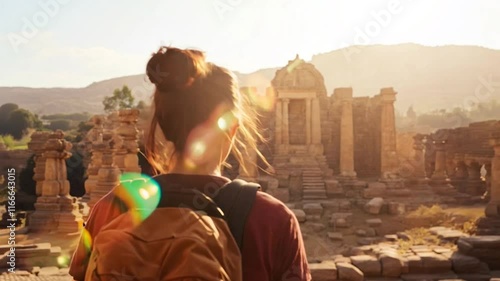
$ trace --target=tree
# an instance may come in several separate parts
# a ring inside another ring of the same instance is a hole
[[[55,121],[51,121],[49,125],[47,127],[52,130],[59,130],[66,131],[71,129],[71,122],[67,120],[53,120]]]
[[[146,102],[142,100],[138,102],[136,106],[137,109],[142,110],[146,108],[147,106]]]
[[[0,106],[0,134],[6,134],[10,133],[8,131],[7,122],[11,113],[16,110],[19,109],[19,105],[12,103],[7,103]]]
[[[36,122],[36,117],[32,113],[27,110],[23,109],[16,109],[10,113],[9,117],[7,120],[7,125],[6,125],[8,133],[16,139],[21,139],[26,132],[29,128],[33,128]]]
[[[119,89],[115,89],[112,96],[109,96],[105,97],[103,101],[104,109],[106,112],[110,112],[121,109],[133,108],[134,106],[134,98],[130,89],[125,85],[124,85],[121,90]]]

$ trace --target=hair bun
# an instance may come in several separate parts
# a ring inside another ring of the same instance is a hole
[[[149,61],[148,61],[146,73],[150,81],[155,84],[160,91],[168,92],[172,91],[181,90],[189,87],[197,78],[205,73],[206,66],[204,53],[194,50],[182,50],[177,48],[161,47],[158,52],[154,53]]]

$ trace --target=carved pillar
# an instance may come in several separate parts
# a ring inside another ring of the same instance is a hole
[[[312,125],[311,132],[311,140],[312,144],[316,144],[317,145],[321,144],[321,134],[320,113],[320,109],[319,100],[316,96],[316,98],[312,99],[312,103],[311,108],[312,118],[311,127]]]
[[[414,151],[413,158],[414,164],[413,177],[417,179],[425,179],[426,177],[425,164],[425,158],[424,149],[425,147],[424,142],[424,138],[425,136],[421,134],[416,134],[413,138],[414,142],[413,147]]]
[[[99,148],[98,144],[102,144],[102,139],[104,120],[104,116],[100,115],[97,115],[91,118],[94,126],[88,133],[87,138],[90,143],[89,148],[91,152],[91,159],[87,171],[87,179],[85,182],[85,188],[86,192],[83,198],[86,202],[90,199],[90,195],[95,186],[97,182],[97,175],[102,163],[102,152]]]
[[[306,105],[306,144],[309,145],[311,144],[311,139],[312,131],[311,133],[312,123],[311,106],[312,106],[311,102],[311,98],[307,98],[305,99]]]
[[[275,145],[281,145],[283,142],[283,115],[282,104],[281,100],[277,100],[276,105],[275,114],[276,112],[275,119]]]
[[[289,107],[289,99],[284,99],[282,100],[283,114],[283,144],[288,145],[290,144],[289,135],[289,111],[288,113]]]
[[[391,88],[383,88],[380,93],[381,105],[381,172],[382,178],[392,178],[397,177],[398,161],[396,146],[396,133],[394,109],[394,103],[396,99],[396,92]]]
[[[103,142],[97,145],[99,149],[103,151],[102,160],[102,165],[98,173],[98,180],[95,189],[91,192],[90,196],[90,200],[88,203],[89,207],[93,207],[94,204],[116,186],[119,184],[119,180],[121,173],[120,169],[118,167],[114,162],[115,158],[115,154],[119,148],[123,145],[123,141],[118,135],[113,132],[105,132],[103,135]]]
[[[44,149],[45,144],[49,138],[50,132],[45,132],[37,131],[32,134],[30,143],[28,144],[28,148],[34,152],[34,161],[35,163],[33,180],[36,182],[36,195],[39,196],[42,194],[42,190],[43,182],[45,175],[45,166],[46,160],[43,155]]]
[[[46,160],[45,175],[42,187],[41,196],[37,198],[35,205],[35,211],[30,218],[30,231],[36,232],[57,230],[59,232],[76,232],[80,230],[82,223],[81,216],[78,212],[78,208],[73,199],[69,194],[70,188],[69,182],[66,177],[67,175],[65,159],[69,158],[72,154],[68,152],[71,148],[72,144],[63,139],[64,135],[61,130],[50,134],[44,148],[45,152],[43,154]]]
[[[110,113],[107,118],[108,122],[108,127],[104,129],[106,129],[116,133],[118,133],[118,130],[121,124],[120,123],[119,111],[115,111],[115,112]],[[122,147],[116,147],[116,150],[114,154],[114,162],[121,171],[123,172],[124,163],[124,159],[127,152],[125,151],[127,150]]]
[[[435,152],[435,164],[434,171],[432,175],[432,180],[435,181],[447,181],[448,179],[446,172],[446,151],[445,153],[446,140],[435,139],[434,141],[433,139],[433,144]]]
[[[356,178],[356,173],[354,170],[354,138],[353,125],[352,92],[352,88],[336,88],[334,94],[339,97],[342,103],[341,123],[340,134],[340,177]]]
[[[500,134],[495,134],[493,139],[490,142],[493,147],[494,151],[494,155],[491,162],[491,185],[490,200],[486,208],[485,212],[487,217],[496,217],[496,218],[500,217]]]
[[[448,176],[448,178],[453,179],[457,178],[456,177],[456,164],[454,160],[455,160],[455,154],[453,151],[449,150],[449,146],[447,146],[446,153],[446,172]]]
[[[482,187],[483,183],[481,177],[481,165],[473,158],[466,158],[467,170],[468,174],[468,178],[466,184],[466,188],[465,192],[468,194],[473,195],[481,195],[483,194]]]
[[[463,193],[465,193],[467,186],[467,180],[469,176],[468,173],[467,166],[465,163],[465,157],[463,154],[455,153],[454,161],[456,166],[455,168],[454,179],[454,184],[453,184],[457,189],[459,191]]]
[[[123,140],[123,146],[121,149],[123,156],[123,160],[120,164],[123,166],[119,167],[122,172],[131,172],[140,173],[141,171],[137,154],[139,152],[138,143],[138,136],[139,132],[137,129],[137,123],[139,115],[139,110],[135,109],[128,109],[119,111],[119,118],[120,124],[117,130],[118,134]]]

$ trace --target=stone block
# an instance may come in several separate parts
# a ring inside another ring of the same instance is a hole
[[[381,226],[382,222],[383,221],[379,218],[376,218],[372,219],[368,219],[365,221],[368,226],[373,227],[377,227]]]
[[[337,267],[334,261],[330,261],[329,260],[319,263],[313,263],[309,264],[309,267],[311,272],[312,280],[317,281],[332,281],[337,280]]]
[[[456,252],[451,255],[452,268],[454,272],[459,273],[479,273],[481,269],[481,261],[478,259],[474,257],[465,255],[457,252]]]
[[[291,210],[294,214],[299,222],[305,222],[306,220],[306,215],[304,211],[299,209],[291,209]]]
[[[305,225],[305,226],[310,228],[311,229],[316,233],[320,232],[326,229],[326,226],[322,223],[315,223],[307,222]]]
[[[303,209],[307,216],[308,215],[317,215],[321,216],[323,213],[323,208],[320,203],[307,203],[303,205]]]
[[[418,253],[418,255],[422,260],[423,266],[425,273],[439,273],[446,272],[450,271],[452,267],[452,261],[443,256],[432,252],[428,253],[426,252],[422,252],[424,253]]]
[[[406,208],[405,204],[396,202],[390,202],[387,204],[388,212],[391,215],[401,215],[405,213],[406,212]]]
[[[352,281],[362,281],[364,280],[364,276],[363,272],[356,267],[349,263],[337,263],[338,278],[339,280]]]
[[[421,258],[417,255],[406,256],[406,260],[408,264],[408,272],[411,273],[422,273],[423,271],[423,263]]]
[[[384,199],[380,197],[378,197],[371,199],[365,206],[365,211],[371,214],[379,214],[384,203]]]
[[[367,255],[359,255],[357,256],[351,256],[351,263],[354,265],[363,272],[364,276],[369,277],[377,277],[382,276],[382,267],[380,261],[375,257]]]
[[[399,277],[402,273],[402,271],[404,264],[402,257],[395,253],[390,253],[386,252],[379,257],[379,258],[382,265],[382,275],[385,277]]]
[[[335,241],[341,241],[343,240],[343,236],[342,233],[338,232],[328,232],[327,234],[330,240]]]
[[[331,198],[344,197],[344,194],[345,196],[344,190],[337,180],[325,180],[326,193],[327,197]]]

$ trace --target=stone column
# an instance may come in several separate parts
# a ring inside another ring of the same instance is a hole
[[[66,177],[67,175],[65,159],[69,158],[72,154],[68,152],[72,146],[70,143],[63,139],[64,135],[60,130],[49,135],[49,138],[45,144],[43,156],[46,160],[45,175],[43,183],[41,196],[37,198],[35,205],[35,211],[30,218],[30,231],[36,232],[45,231],[47,232],[56,230],[59,232],[78,232],[82,224],[81,216],[78,212],[78,206],[69,195],[70,187],[69,182]],[[72,218],[72,224],[70,224],[68,218]]]
[[[34,152],[34,160],[35,164],[33,180],[36,181],[36,195],[39,196],[42,194],[42,190],[43,182],[45,175],[45,166],[46,160],[43,155],[44,149],[45,144],[49,138],[50,132],[45,132],[37,131],[32,134],[30,143],[28,144],[28,148]]]
[[[123,166],[119,167],[122,172],[130,172],[141,173],[141,169],[139,165],[139,162],[137,154],[139,152],[138,143],[138,138],[139,132],[137,129],[137,123],[139,115],[139,110],[135,109],[128,109],[119,111],[119,117],[120,125],[117,129],[118,134],[123,140],[123,147],[120,149],[124,152],[122,165]]]
[[[483,187],[483,183],[481,177],[481,165],[472,157],[466,157],[467,170],[468,174],[468,179],[467,179],[465,191],[466,193],[474,196],[481,195],[484,193]]]
[[[320,107],[319,100],[316,96],[316,98],[312,99],[312,107],[311,111],[312,115],[312,123],[311,121],[312,126],[311,130],[312,140],[311,138],[312,144],[320,145],[321,143],[321,130]]]
[[[425,162],[425,158],[424,149],[425,147],[424,142],[424,138],[425,136],[421,134],[416,134],[413,138],[414,142],[413,146],[414,152],[413,159],[414,163],[413,168],[414,168],[413,173],[413,177],[416,179],[426,179]]]
[[[435,152],[435,164],[434,171],[431,178],[434,181],[447,181],[448,177],[446,173],[446,151],[445,153],[446,140],[442,139],[435,139],[437,140],[433,140],[433,144]]]
[[[491,181],[490,200],[486,208],[485,213],[487,217],[491,217],[500,218],[500,133],[495,133],[493,138],[490,142],[493,147],[494,151],[494,155],[491,162]]]
[[[89,143],[88,149],[91,151],[91,159],[87,169],[87,179],[85,182],[85,188],[86,192],[83,197],[84,201],[88,201],[90,198],[90,194],[95,187],[97,180],[97,175],[102,163],[102,152],[98,148],[98,144],[102,143],[102,135],[104,130],[103,126],[104,120],[104,116],[98,115],[91,118],[94,126],[89,132],[87,136],[87,139]]]
[[[120,127],[120,122],[119,111],[114,111],[107,116],[107,126],[105,126],[105,129],[113,132],[117,133],[118,128]],[[124,159],[126,154],[126,150],[122,147],[117,147],[114,156],[114,162],[121,170],[123,166],[124,168]]]
[[[103,151],[102,160],[102,165],[98,173],[98,180],[94,190],[93,189],[90,195],[90,200],[88,203],[89,207],[93,207],[95,203],[119,184],[121,172],[117,165],[114,163],[116,151],[123,145],[123,141],[118,135],[113,132],[105,132],[103,135],[103,142],[98,145],[98,149]]]
[[[312,123],[311,106],[312,106],[310,97],[305,99],[306,105],[306,144],[309,145],[311,144],[311,131]]]
[[[276,113],[275,118],[275,145],[281,145],[283,142],[283,115],[282,104],[281,100],[277,100],[276,102],[276,106],[275,113]]]
[[[352,92],[352,88],[336,88],[334,94],[341,100],[342,104],[341,120],[340,131],[340,176],[344,178],[349,178],[353,179],[356,177],[356,173],[354,170],[354,138],[353,125]]]
[[[283,114],[283,144],[288,145],[290,144],[289,135],[289,99],[284,99],[282,100]]]
[[[381,105],[381,173],[382,179],[393,178],[397,178],[398,160],[396,145],[396,129],[395,124],[394,103],[396,99],[396,92],[391,88],[383,88],[380,93]]]
[[[456,167],[455,166],[454,180],[453,184],[457,189],[459,191],[464,193],[467,187],[467,180],[469,176],[468,173],[467,166],[465,163],[465,155],[460,153],[455,153],[454,160]]]

